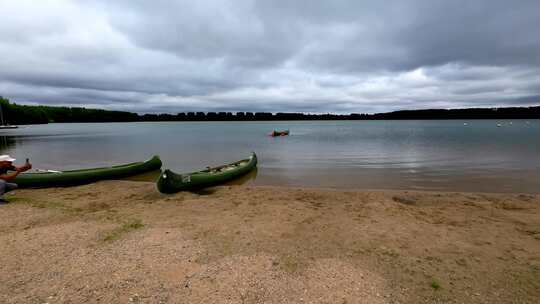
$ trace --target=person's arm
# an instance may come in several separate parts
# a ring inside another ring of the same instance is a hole
[[[13,180],[18,175],[23,172],[30,170],[32,167],[32,165],[31,164],[27,162],[24,166],[18,167],[13,166],[13,172],[2,174],[0,175],[0,179],[7,181]]]
[[[3,174],[0,175],[0,179],[7,181],[13,180],[21,171],[17,170],[9,173]]]

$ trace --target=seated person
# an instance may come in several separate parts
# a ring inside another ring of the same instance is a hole
[[[13,190],[17,188],[17,184],[9,182],[14,179],[19,173],[31,170],[32,166],[27,159],[25,165],[18,167],[14,166],[12,162],[16,160],[8,155],[0,155],[0,204],[4,204],[8,202],[3,198],[3,194],[9,191]]]

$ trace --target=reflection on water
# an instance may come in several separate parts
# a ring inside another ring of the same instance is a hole
[[[0,136],[0,154],[6,154],[8,153],[4,151],[7,151],[15,145],[15,139],[12,137],[4,136]]]
[[[0,137],[2,154],[8,153],[19,159],[30,158],[37,168],[62,170],[106,166],[144,160],[159,154],[165,167],[179,173],[197,171],[207,167],[230,163],[248,156],[251,151],[256,151],[259,159],[258,172],[241,180],[248,184],[264,185],[314,186],[352,188],[390,188],[465,191],[514,192],[540,192],[540,121],[515,121],[511,124],[500,121],[482,120],[481,121],[447,121],[359,121],[289,122],[186,122],[152,123],[58,124],[26,126],[13,130],[3,130]],[[273,129],[290,129],[291,136],[274,138],[266,135]],[[135,178],[155,181],[159,172]]]
[[[251,171],[247,174],[240,177],[227,183],[227,185],[242,185],[247,184],[256,180],[258,171],[257,167]]]

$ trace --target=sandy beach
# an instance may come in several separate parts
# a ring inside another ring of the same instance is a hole
[[[17,191],[6,196],[12,203],[0,207],[0,303],[540,303],[540,196],[525,194],[453,193],[402,191],[350,191],[323,189],[230,186],[218,187],[197,193],[159,194],[153,183],[126,181],[107,181],[79,187]]]

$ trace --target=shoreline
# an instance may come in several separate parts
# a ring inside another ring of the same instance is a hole
[[[390,192],[403,193],[414,192],[435,194],[439,193],[454,194],[472,194],[483,195],[481,194],[490,195],[522,195],[540,196],[540,192],[529,192],[525,191],[517,192],[495,192],[489,191],[443,190],[416,189],[398,188],[363,188],[345,187],[341,188],[337,187],[311,186],[301,186],[279,185],[267,184],[269,185],[257,184],[244,184],[240,185],[234,184],[227,184],[222,187],[232,186],[237,187],[262,188],[261,189],[273,188],[286,189],[290,190],[294,189],[299,190],[328,191],[333,191],[349,193],[350,192]],[[139,181],[143,183],[148,181]]]
[[[540,195],[520,193],[484,193],[373,189],[369,190],[272,186],[222,186],[194,193],[159,194],[153,183],[128,181],[106,181],[80,187],[18,190],[7,196],[13,203],[0,207],[0,281],[0,303],[50,302],[107,303],[185,303],[202,302],[239,303],[463,303],[535,303],[540,296]]]

